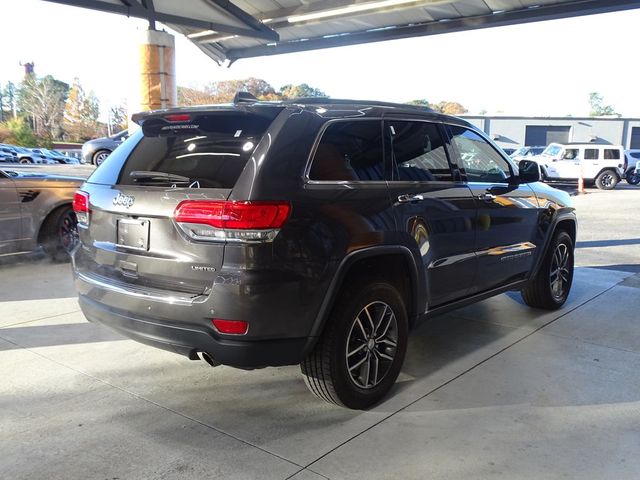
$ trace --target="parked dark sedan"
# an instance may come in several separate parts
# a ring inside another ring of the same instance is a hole
[[[129,137],[128,130],[124,130],[110,137],[104,137],[91,140],[86,142],[82,147],[82,156],[84,163],[91,164],[98,166],[125,140]]]
[[[76,217],[72,208],[73,194],[83,182],[85,178],[49,174],[38,171],[39,167],[32,167],[32,171],[7,166],[0,169],[0,255],[28,252],[41,247],[48,255],[57,260],[68,259],[68,253],[75,244],[76,235]]]

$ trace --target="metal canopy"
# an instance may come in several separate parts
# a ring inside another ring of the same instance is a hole
[[[210,57],[218,62],[243,58],[287,53],[484,28],[509,25],[640,8],[640,0],[233,0],[77,0],[46,0],[147,19],[152,23],[158,21],[185,35]]]

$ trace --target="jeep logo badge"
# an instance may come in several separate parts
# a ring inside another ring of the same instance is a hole
[[[113,200],[113,205],[117,206],[121,206],[127,208],[131,207],[135,201],[135,197],[133,196],[126,195],[122,193],[118,193],[118,194]]]

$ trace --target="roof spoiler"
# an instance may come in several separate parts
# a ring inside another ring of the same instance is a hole
[[[235,95],[233,99],[233,104],[250,103],[254,103],[260,101],[255,96],[248,92],[242,91],[238,91]]]

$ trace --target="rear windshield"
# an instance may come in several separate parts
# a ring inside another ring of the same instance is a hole
[[[143,137],[131,153],[119,175],[118,184],[124,185],[157,184],[157,180],[142,179],[139,173],[132,175],[132,172],[156,172],[188,178],[190,186],[198,188],[232,188],[272,119],[259,116],[234,113],[217,115],[200,116],[188,122],[177,123],[159,122],[151,122],[143,124]],[[179,128],[186,125],[193,128]]]
[[[142,129],[135,132],[113,152],[89,179],[89,183],[155,186],[161,187],[172,186],[198,188],[233,188],[248,161],[265,132],[281,109],[271,108],[258,114],[244,111],[223,111],[174,115],[179,118],[175,121],[158,117],[150,117],[143,122]]]

